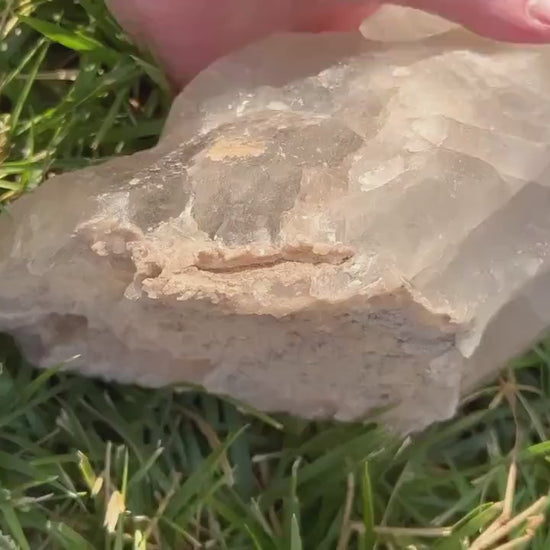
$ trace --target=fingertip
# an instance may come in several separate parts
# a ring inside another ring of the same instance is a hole
[[[385,0],[391,3],[409,6],[436,14],[458,23],[478,34],[495,40],[509,42],[538,44],[543,43],[550,43],[550,0]]]
[[[550,26],[550,0],[531,0],[527,2],[526,9],[528,16],[537,22],[545,26]]]

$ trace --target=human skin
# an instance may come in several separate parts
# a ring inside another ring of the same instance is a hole
[[[180,88],[201,70],[220,56],[274,32],[283,31],[299,31],[318,32],[330,30],[354,30],[384,2],[400,4],[437,14],[459,23],[478,33],[497,40],[528,43],[550,43],[550,0],[248,0],[107,0],[108,6],[124,28],[139,44],[151,50],[176,88]]]

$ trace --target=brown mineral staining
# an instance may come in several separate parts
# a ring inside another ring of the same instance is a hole
[[[311,244],[303,243],[287,244],[277,247],[263,247],[258,245],[235,248],[215,248],[198,252],[195,258],[194,264],[198,269],[218,271],[253,268],[261,266],[267,266],[283,262],[293,262],[315,264],[323,263],[334,264],[340,264],[353,256],[353,250],[349,247],[342,245],[330,245],[326,243]]]
[[[240,140],[236,139],[223,139],[223,138],[216,141],[205,153],[208,158],[213,161],[222,161],[226,159],[240,159],[261,156],[265,151],[265,144],[258,142],[248,142],[244,139]]]

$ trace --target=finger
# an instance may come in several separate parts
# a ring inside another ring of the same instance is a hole
[[[550,42],[550,0],[388,0],[393,3],[421,9],[439,15],[463,25],[477,33],[497,40],[522,43],[543,43]]]
[[[125,29],[142,45],[150,49],[176,86],[180,88],[207,65],[229,52],[274,32],[294,30],[299,31],[348,30],[357,29],[363,20],[377,9],[380,0],[154,0],[107,0],[109,7]],[[499,40],[534,43],[550,42],[550,17],[544,9],[550,0],[457,0],[382,0],[388,3],[400,4],[434,13],[461,24],[480,34]]]
[[[231,51],[274,32],[289,31],[312,31],[357,29],[361,23],[376,7],[378,0],[191,0],[106,0],[109,8],[124,28],[139,44],[150,49],[176,86],[180,87],[211,62]]]

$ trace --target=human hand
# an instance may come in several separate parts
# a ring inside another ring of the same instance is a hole
[[[216,59],[232,50],[277,31],[301,31],[354,30],[384,2],[406,5],[440,15],[463,25],[480,34],[499,40],[516,42],[537,43],[550,42],[550,0],[165,0],[106,0],[115,16],[134,39],[151,50],[176,86],[181,87],[201,70]]]

